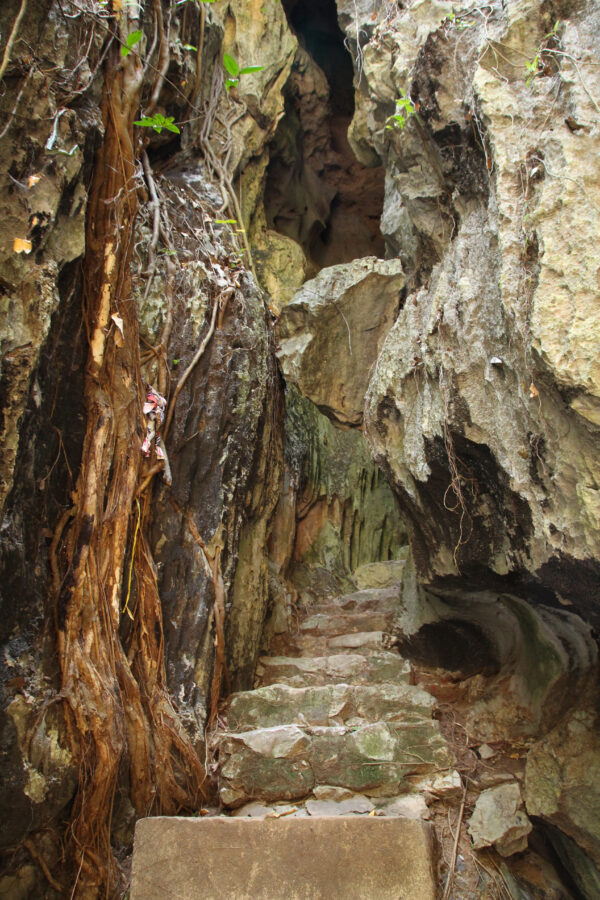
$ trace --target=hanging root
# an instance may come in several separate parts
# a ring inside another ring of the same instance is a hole
[[[136,503],[141,462],[140,438],[142,383],[137,315],[130,274],[137,203],[132,121],[138,109],[143,71],[133,52],[123,59],[115,41],[106,56],[103,102],[104,140],[97,154],[88,205],[84,275],[84,321],[90,343],[85,382],[86,432],[71,514],[62,516],[51,549],[52,574],[57,596],[56,615],[63,700],[71,749],[81,768],[68,836],[71,858],[76,876],[71,896],[88,900],[116,894],[119,870],[111,848],[112,809],[120,773],[128,767],[130,801],[139,817],[154,811],[174,812],[196,807],[203,790],[204,770],[171,702],[166,685],[161,610],[154,567],[144,534],[146,510]],[[118,633],[125,590],[125,608],[133,618],[131,644],[127,655]],[[136,585],[135,612],[130,607],[131,591],[125,561],[129,542]],[[128,28],[136,24],[136,8],[128,7]],[[117,333],[113,316],[122,322]]]
[[[458,539],[453,551],[453,560],[457,570],[460,574],[460,568],[458,562],[458,553],[461,547],[468,543],[472,533],[472,520],[467,508],[463,491],[463,484],[469,482],[474,486],[474,480],[465,478],[459,471],[457,458],[451,431],[449,425],[449,406],[444,377],[444,370],[441,366],[439,380],[440,391],[444,404],[443,438],[449,466],[451,480],[444,494],[443,503],[445,508],[451,512],[460,512],[458,531]],[[456,501],[453,505],[447,501],[451,491],[454,495]]]

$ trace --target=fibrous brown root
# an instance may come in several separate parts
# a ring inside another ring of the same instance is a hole
[[[138,586],[133,639],[128,656],[119,636],[126,549],[136,518],[134,503],[139,478],[142,386],[137,315],[130,275],[136,205],[133,121],[139,105],[143,71],[135,52],[123,58],[115,41],[106,56],[103,102],[104,139],[96,159],[88,206],[84,274],[84,318],[90,343],[85,382],[86,429],[81,466],[74,495],[73,520],[61,547],[66,569],[57,598],[58,645],[72,751],[80,763],[79,783],[70,826],[70,843],[76,875],[72,896],[88,899],[115,894],[118,873],[110,842],[112,805],[122,762],[128,764],[130,798],[138,816],[154,810],[173,812],[183,807],[194,808],[204,780],[204,770],[176,714],[167,691],[163,652],[161,610],[153,564],[143,533],[137,539],[135,559]],[[135,12],[129,12],[128,28],[134,27]]]

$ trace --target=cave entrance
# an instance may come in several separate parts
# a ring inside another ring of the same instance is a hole
[[[290,26],[301,44],[285,91],[286,111],[271,145],[265,192],[265,210],[268,227],[291,238],[301,246],[307,259],[307,276],[311,277],[324,267],[371,255],[383,257],[385,248],[379,225],[384,198],[384,170],[382,166],[368,168],[357,161],[348,142],[347,133],[354,111],[353,66],[340,29],[334,0],[282,0]]]

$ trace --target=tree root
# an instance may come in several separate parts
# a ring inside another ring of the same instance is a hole
[[[110,843],[112,807],[122,763],[128,766],[130,799],[138,816],[196,808],[203,789],[204,769],[176,713],[166,687],[161,609],[153,564],[143,532],[146,510],[142,514],[133,555],[137,592],[132,641],[126,655],[119,633],[128,534],[133,534],[137,518],[135,505],[141,462],[139,443],[142,389],[137,313],[130,280],[134,225],[137,206],[133,144],[133,119],[139,104],[142,68],[134,53],[122,59],[116,40],[107,56],[103,98],[104,140],[97,157],[88,205],[84,275],[84,318],[90,344],[85,384],[86,427],[81,466],[74,494],[73,521],[61,544],[67,571],[61,580],[58,567],[59,544],[69,516],[63,514],[53,541],[53,580],[57,590],[58,645],[68,733],[74,758],[80,762],[79,785],[73,808],[68,842],[77,877],[71,895],[86,900],[116,893],[118,869]],[[119,315],[123,328],[118,337],[111,316]]]

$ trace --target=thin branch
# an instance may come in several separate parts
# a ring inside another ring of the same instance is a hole
[[[160,205],[157,191],[148,156],[146,150],[142,151],[142,163],[145,177],[151,197],[151,202],[149,205],[152,210],[153,222],[152,238],[148,247],[148,263],[147,272],[150,276],[146,288],[144,300],[146,300],[150,287],[154,273],[155,265],[155,252],[158,245],[160,224]]]
[[[585,92],[594,106],[598,113],[600,113],[600,107],[598,103],[590,92],[586,85],[576,60],[572,55],[564,51],[549,48],[545,48],[543,52],[546,53],[565,57],[573,63],[583,88]]]
[[[198,44],[196,62],[196,74],[194,87],[189,100],[189,108],[193,108],[198,96],[202,79],[203,65],[203,50],[205,26],[205,10],[204,3],[200,3],[200,16],[201,16],[199,40]]]
[[[175,389],[173,396],[170,402],[168,415],[163,433],[163,440],[165,440],[169,430],[172,420],[177,399],[186,381],[203,355],[210,340],[214,332],[219,304],[220,296],[217,296],[214,302],[212,312],[210,325],[208,331],[189,365],[183,374]]]
[[[444,892],[442,896],[442,900],[448,900],[455,870],[457,854],[461,828],[466,802],[467,787],[465,783],[463,790],[463,795],[456,826],[456,831],[452,855],[445,887]]]
[[[13,108],[3,129],[0,133],[0,140],[4,137],[11,125],[24,92],[30,78],[34,71],[34,67],[31,66],[25,78],[17,96]]]
[[[169,39],[171,23],[172,8],[170,6],[167,18],[166,28],[163,21],[161,2],[157,0],[155,6],[157,14],[158,26],[160,41],[158,73],[149,105],[146,111],[147,115],[151,116],[157,106],[159,98],[167,73],[170,61],[169,48]]]
[[[63,885],[59,884],[53,877],[44,859],[39,852],[31,839],[26,839],[23,843],[24,847],[28,850],[33,860],[38,864],[51,887],[60,895],[62,895],[64,890]]]
[[[20,8],[14,23],[6,45],[2,61],[0,65],[0,81],[1,81],[5,73],[7,67],[9,63],[13,47],[17,36],[18,30],[26,10],[27,4],[27,0],[22,0]]]

